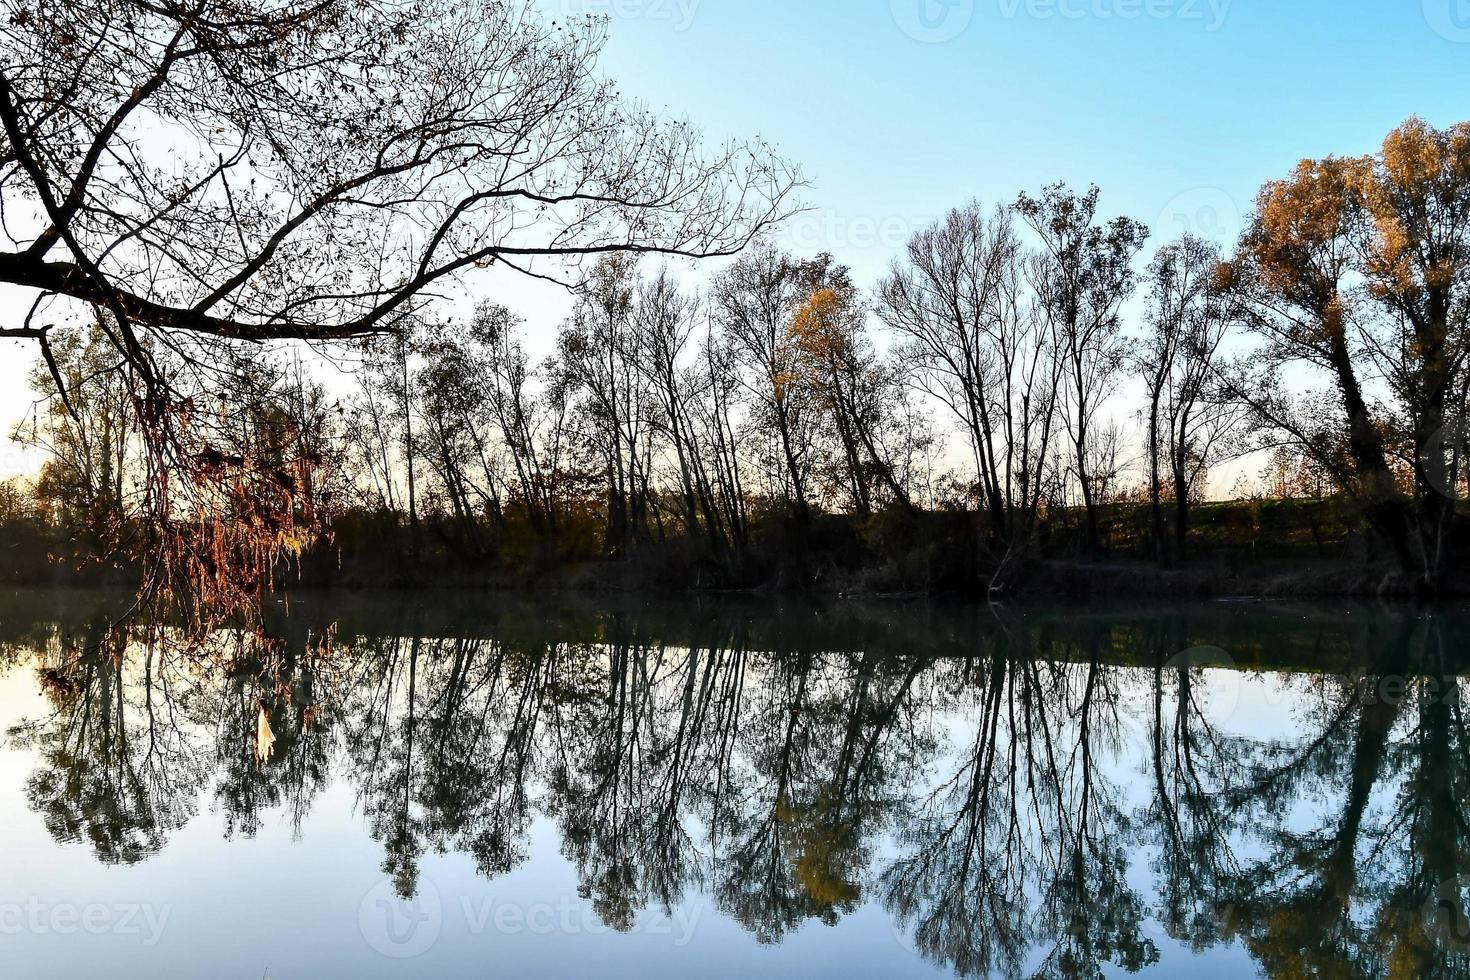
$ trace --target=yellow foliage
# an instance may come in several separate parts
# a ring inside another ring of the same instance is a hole
[[[837,819],[831,812],[832,801],[823,792],[809,809],[797,811],[784,796],[777,800],[776,817],[781,824],[793,827],[794,872],[809,896],[818,904],[829,907],[851,907],[861,902],[862,890],[856,879],[864,858],[856,829],[848,822]]]
[[[1414,117],[1389,134],[1378,157],[1329,158],[1302,161],[1288,178],[1266,184],[1260,192],[1255,222],[1243,243],[1243,253],[1257,268],[1260,284],[1270,291],[1315,308],[1326,336],[1334,336],[1344,328],[1345,309],[1337,293],[1348,269],[1356,265],[1365,274],[1370,291],[1379,298],[1400,297],[1413,305],[1417,294],[1448,291],[1465,272],[1463,255],[1443,241],[1448,226],[1470,210],[1470,122],[1440,131]]]
[[[833,290],[824,288],[815,291],[794,317],[790,332],[799,349],[806,355],[827,362],[835,361],[843,355],[848,344],[843,315],[847,307],[847,301]]]
[[[1357,189],[1370,179],[1373,165],[1370,158],[1328,158],[1319,161],[1303,160],[1288,179],[1266,183],[1259,195],[1256,228],[1245,245],[1258,265],[1268,289],[1286,291],[1301,280],[1302,273],[1332,255],[1335,245],[1351,225]]]
[[[776,372],[772,379],[774,400],[779,404],[784,402],[788,388],[797,383],[800,379],[796,371],[785,370]]]
[[[1370,172],[1358,187],[1375,233],[1367,262],[1374,292],[1381,297],[1422,287],[1440,291],[1451,287],[1458,269],[1448,257],[1416,267],[1424,258],[1423,246],[1436,210],[1470,199],[1470,123],[1463,123],[1443,132],[1414,117],[1390,133],[1383,144],[1380,167]]]

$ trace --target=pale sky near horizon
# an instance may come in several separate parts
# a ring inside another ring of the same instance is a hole
[[[602,67],[628,95],[695,122],[712,139],[760,134],[801,165],[812,185],[803,197],[812,209],[778,236],[794,252],[830,251],[871,288],[914,229],[974,197],[989,206],[1056,180],[1102,187],[1102,210],[1149,222],[1156,232],[1139,263],[1159,244],[1187,228],[1229,244],[1264,181],[1284,175],[1301,157],[1372,152],[1390,128],[1415,114],[1440,127],[1470,118],[1470,0],[710,0],[540,0],[552,17],[608,14],[612,24]],[[35,350],[14,342],[0,342],[0,478],[30,467],[2,437],[27,404],[23,379]],[[527,319],[535,350],[545,349],[567,303],[553,289],[509,287],[505,294]],[[19,321],[25,301],[0,291],[0,319]]]

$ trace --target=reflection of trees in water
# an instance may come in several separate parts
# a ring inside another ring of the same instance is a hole
[[[104,864],[134,864],[161,850],[170,832],[181,828],[194,813],[210,767],[206,747],[188,734],[186,717],[195,707],[193,683],[168,659],[149,649],[128,657],[102,629],[94,627],[77,639],[67,636],[51,642],[37,660],[49,711],[36,720],[16,726],[9,733],[17,747],[34,752],[39,765],[26,787],[30,806],[42,815],[49,832],[59,842],[86,842]]]
[[[297,827],[326,780],[330,748],[314,733],[311,658],[292,656],[280,644],[251,642],[240,636],[220,637],[209,655],[184,656],[163,646],[130,645],[99,627],[82,637],[52,642],[36,660],[50,711],[11,730],[17,746],[34,752],[41,765],[28,784],[29,803],[43,816],[55,840],[66,842],[87,841],[104,863],[134,863],[153,854],[197,812],[201,796],[210,785],[225,817],[227,835],[255,833],[264,809],[285,808]],[[278,739],[271,760],[257,760],[253,750],[260,707],[265,706]]]
[[[630,929],[640,908],[655,904],[667,912],[681,900],[686,885],[703,886],[709,874],[708,862],[700,853],[687,817],[705,808],[722,783],[720,747],[728,737],[739,695],[730,698],[730,672],[740,670],[739,657],[726,652],[681,651],[618,641],[603,650],[567,650],[566,655],[594,664],[578,696],[566,698],[556,718],[557,746],[548,763],[549,792],[545,809],[560,823],[563,851],[578,867],[583,892],[605,923],[618,930]]]
[[[1188,671],[1157,670],[1150,733],[1152,797],[1139,822],[1144,840],[1158,848],[1159,917],[1171,936],[1199,950],[1238,938],[1268,977],[1461,977],[1470,969],[1470,946],[1440,946],[1426,927],[1424,911],[1441,886],[1465,873],[1470,770],[1457,669],[1448,652],[1454,635],[1431,618],[1394,617],[1351,638],[1363,675],[1300,674],[1289,678],[1298,734],[1289,740],[1254,739],[1222,732],[1202,709],[1197,677]]]
[[[552,818],[587,899],[610,927],[630,930],[643,909],[669,910],[699,891],[763,942],[778,942],[810,920],[832,924],[867,901],[885,905],[923,954],[965,976],[1093,977],[1109,965],[1132,973],[1160,960],[1148,923],[1197,950],[1240,940],[1268,976],[1462,976],[1466,952],[1436,942],[1421,918],[1446,883],[1467,872],[1470,759],[1450,634],[1431,618],[1386,619],[1388,626],[1332,633],[1330,644],[1366,667],[1365,680],[1320,672],[1286,677],[1299,736],[1279,741],[1233,734],[1210,717],[1207,672],[1172,665],[1174,654],[1208,637],[1174,616],[1124,626],[999,619],[959,657],[830,651],[810,640],[756,649],[745,622],[717,617],[673,648],[634,615],[610,617],[592,638],[510,628],[485,638],[363,637],[340,656],[308,643],[220,635],[202,656],[134,650],[70,657],[53,642],[47,664],[66,667],[46,714],[13,732],[40,762],[29,796],[58,841],[88,841],[104,862],[136,861],[158,850],[210,787],[231,835],[257,832],[264,812],[283,809],[298,828],[332,771],[347,772],[397,888],[412,895],[423,853],[451,851],[472,855],[482,875],[499,877],[525,862],[533,816]],[[261,712],[276,740],[268,759],[256,753]],[[1139,893],[1139,856],[1147,855],[1152,894]]]
[[[913,810],[902,838],[906,847],[883,874],[884,900],[900,921],[911,926],[918,949],[967,976],[1020,975],[1027,966],[1035,976],[1093,976],[1104,962],[1135,971],[1157,960],[1157,951],[1140,931],[1146,913],[1141,899],[1126,883],[1127,860],[1120,832],[1128,822],[1104,769],[1120,741],[1118,668],[1104,666],[1097,658],[1101,635],[1065,652],[1048,636],[1000,636],[994,649],[964,664],[972,738],[956,755],[952,774]],[[1067,658],[1048,662],[1037,653],[1063,653]]]
[[[1431,618],[1397,617],[1364,647],[1366,674],[1356,678],[1317,676],[1304,681],[1316,703],[1309,732],[1289,745],[1236,741],[1233,755],[1249,762],[1248,775],[1219,795],[1215,819],[1231,821],[1261,847],[1261,856],[1230,868],[1210,883],[1224,909],[1224,935],[1240,938],[1269,976],[1448,978],[1470,975],[1470,945],[1440,944],[1433,939],[1423,913],[1441,887],[1469,871],[1470,770],[1459,679],[1452,673],[1448,646],[1454,639]],[[1207,840],[1192,846],[1183,862],[1210,868],[1219,860]],[[1320,801],[1318,810],[1301,819],[1305,802]]]
[[[254,836],[260,828],[262,811],[282,809],[297,834],[316,797],[328,783],[331,761],[330,722],[318,701],[319,688],[336,668],[324,647],[311,644],[299,651],[275,639],[234,635],[222,646],[215,669],[225,677],[225,684],[210,687],[210,700],[205,717],[216,727],[214,796],[225,819],[226,835]],[[275,738],[268,759],[258,753],[257,734],[262,714]]]

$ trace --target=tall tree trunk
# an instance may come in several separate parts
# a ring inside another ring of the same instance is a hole
[[[796,459],[787,408],[784,404],[777,404],[777,415],[779,434],[782,444],[783,453],[792,487],[797,517],[802,523],[806,523],[810,517],[809,507],[798,463]]]
[[[409,381],[407,340],[403,339],[400,344],[400,355],[403,389],[403,403],[405,434],[405,442],[409,503],[411,559],[415,564],[419,561],[421,554],[421,536],[419,516],[417,506],[416,475],[416,454],[414,439]]]
[[[1370,525],[1392,550],[1401,568],[1406,572],[1425,579],[1429,570],[1414,546],[1414,521],[1411,508],[1398,487],[1396,479],[1388,463],[1383,437],[1374,423],[1358,382],[1346,343],[1339,328],[1334,335],[1332,360],[1347,414],[1350,451],[1357,474],[1357,493],[1364,502],[1364,514]]]
[[[1162,489],[1159,430],[1160,390],[1159,385],[1154,385],[1151,394],[1148,433],[1149,473],[1149,494],[1155,557],[1161,566],[1167,563],[1167,558],[1162,501]]]
[[[1182,562],[1186,558],[1190,508],[1188,477],[1182,464],[1175,467],[1174,478],[1175,493],[1174,552],[1176,561]]]

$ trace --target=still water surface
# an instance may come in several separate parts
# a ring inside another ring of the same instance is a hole
[[[108,639],[104,596],[31,593],[0,598],[0,975],[31,978],[614,977],[1470,977],[1470,750],[1461,698],[1470,668],[1470,608],[1228,603],[1130,608],[960,607],[863,602],[816,605],[733,599],[611,604],[379,596],[303,597],[276,611],[271,640],[220,633],[196,649],[146,649]]]

